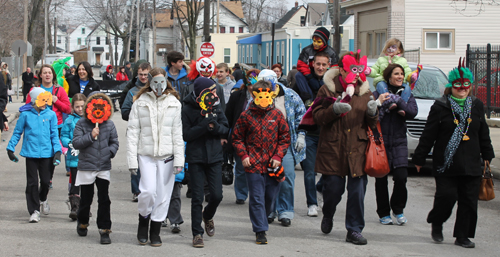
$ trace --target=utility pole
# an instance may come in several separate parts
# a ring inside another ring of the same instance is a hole
[[[24,3],[24,23],[23,40],[24,40],[26,44],[28,44],[27,40],[28,34],[28,10],[29,0],[25,0]],[[27,54],[26,52],[23,56],[23,71],[27,69]]]
[[[113,50],[113,45],[111,41],[110,33],[108,31],[108,25],[106,22],[105,28],[106,34],[106,38],[105,42],[109,43],[108,44],[109,55],[111,64],[113,67],[117,67],[119,65],[116,63],[115,62]]]
[[[332,21],[335,32],[333,35],[333,42],[332,47],[338,56],[340,53],[340,39],[341,41],[340,34],[340,28],[339,24],[340,20],[340,1],[338,0],[334,0],[333,3],[333,10],[334,18]]]
[[[221,1],[217,0],[217,33],[220,33],[220,26],[219,28],[220,22],[219,18],[220,6],[220,2]]]
[[[272,23],[271,32],[272,41],[271,46],[271,61],[269,66],[269,70],[274,64],[275,56],[274,57],[275,41],[275,23]]]
[[[209,25],[210,27],[210,0],[204,0],[204,17],[203,36],[203,41],[205,42],[209,42],[211,41],[210,34]],[[196,36],[195,34],[194,36]]]
[[[153,0],[153,47],[154,51],[152,65],[155,65],[152,67],[156,67],[157,52],[156,43],[156,0]]]
[[[131,9],[130,14],[130,19],[128,37],[127,50],[125,54],[125,61],[129,61],[130,57],[131,39],[132,35],[131,34],[133,26],[134,7],[135,6],[134,1],[135,0],[130,0],[130,5]]]
[[[44,45],[43,54],[42,65],[46,63],[45,62],[47,51],[48,37],[47,33],[48,27],[48,11],[47,0],[45,0],[44,3]]]
[[[57,5],[55,6],[54,17],[54,44],[53,53],[56,54],[57,54],[57,26],[56,28],[57,22],[56,18],[57,10]]]
[[[137,24],[136,33],[136,42],[135,57],[135,61],[136,63],[139,59],[139,52],[140,34],[140,4],[141,0],[137,0],[137,17],[136,26]]]

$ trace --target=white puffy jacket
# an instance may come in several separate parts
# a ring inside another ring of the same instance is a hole
[[[127,132],[127,156],[129,169],[138,169],[138,154],[158,158],[163,158],[174,155],[174,166],[184,167],[184,145],[182,129],[181,111],[182,105],[176,97],[170,94],[161,96],[157,98],[153,92],[148,92],[141,95],[133,104],[130,113]]]

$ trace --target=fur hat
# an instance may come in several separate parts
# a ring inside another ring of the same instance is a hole
[[[34,87],[29,93],[31,99],[31,103],[34,104],[35,104],[37,98],[39,94],[40,94],[46,91],[47,90],[45,90],[40,87]]]
[[[213,89],[216,85],[214,81],[210,79],[203,77],[198,77],[194,82],[194,93],[197,98],[203,90],[207,88]]]
[[[318,27],[313,34],[313,38],[315,36],[320,37],[323,41],[324,44],[327,44],[330,36],[330,32],[324,27]]]

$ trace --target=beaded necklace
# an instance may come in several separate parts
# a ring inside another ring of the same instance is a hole
[[[467,141],[470,139],[468,135],[467,137],[467,133],[471,122],[472,121],[471,116],[471,109],[473,108],[468,108],[468,112],[467,125],[465,132],[462,132],[462,128],[459,127],[460,132],[463,134],[463,138],[462,139],[463,141]],[[459,121],[456,116],[455,111],[454,107],[453,109],[453,104],[450,104],[451,108],[454,119],[454,122],[458,127]],[[464,108],[466,108],[465,105]],[[469,100],[468,98],[467,100]],[[464,110],[465,112],[465,109]]]

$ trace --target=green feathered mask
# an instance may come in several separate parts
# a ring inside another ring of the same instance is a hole
[[[465,67],[465,57],[464,59],[460,58],[458,67],[455,68],[449,72],[448,77],[448,79],[449,83],[444,87],[453,87],[457,89],[466,89],[470,87],[474,80],[474,77],[472,73],[469,68]]]

